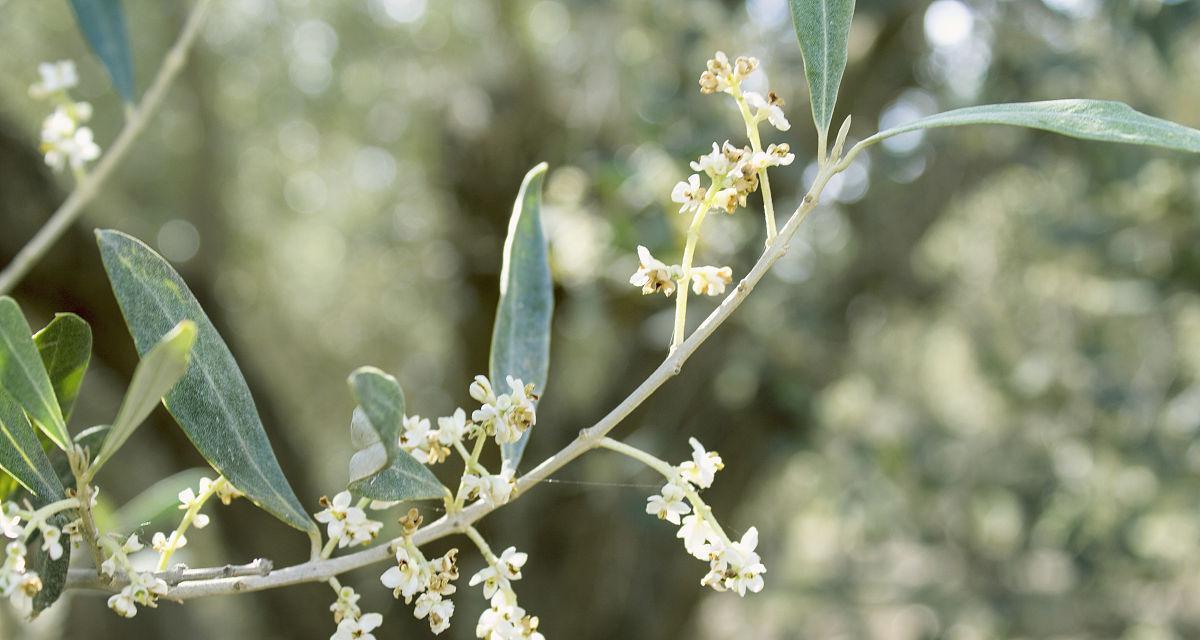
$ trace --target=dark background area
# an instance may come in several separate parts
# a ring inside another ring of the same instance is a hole
[[[833,186],[784,259],[686,368],[614,433],[672,462],[686,458],[691,434],[722,454],[727,466],[706,495],[730,533],[759,526],[768,589],[744,599],[701,589],[704,566],[687,555],[671,529],[642,512],[654,475],[602,451],[588,455],[483,523],[495,549],[513,545],[531,554],[516,591],[549,638],[1183,638],[1200,636],[1200,447],[1200,164],[1181,154],[1063,139],[1039,132],[983,127],[916,134],[873,149]],[[163,108],[99,199],[14,294],[37,326],[58,311],[78,312],[94,326],[97,347],[72,430],[110,421],[137,358],[101,268],[91,229],[112,226],[146,240],[179,268],[240,360],[284,470],[310,508],[345,485],[351,400],[343,380],[357,365],[376,364],[399,377],[413,412],[436,417],[467,403],[470,377],[486,370],[503,235],[521,177],[536,161],[550,162],[544,215],[558,287],[550,381],[523,467],[531,468],[620,401],[664,357],[673,306],[629,287],[637,243],[673,260],[683,224],[669,201],[671,187],[713,140],[741,140],[742,126],[727,100],[698,93],[695,79],[714,50],[759,56],[768,84],[786,99],[793,130],[767,138],[792,144],[798,161],[771,176],[778,211],[791,211],[803,194],[814,142],[800,55],[784,1],[632,0],[617,1],[235,0],[217,2],[193,57]],[[1151,114],[1200,127],[1200,7],[1195,2],[1068,0],[859,1],[836,122],[853,113],[852,138],[939,110],[979,103],[1075,97],[1119,99]],[[77,59],[101,147],[120,129],[121,107],[75,29],[66,2],[0,2],[0,262],[7,262],[65,197],[72,183],[43,166],[36,145],[43,106],[26,97],[40,60]],[[307,586],[142,610],[131,622],[114,617],[97,594],[73,593],[34,627],[6,632],[29,638],[323,638],[332,633],[328,586]],[[108,523],[141,523],[121,507],[155,482],[204,463],[162,409],[99,477]],[[245,503],[209,509],[214,521],[176,557],[196,567],[270,556],[280,565],[304,560],[308,540]],[[139,80],[144,89],[187,15],[185,4],[126,0]],[[699,256],[744,275],[763,245],[757,198],[748,212],[712,220]],[[429,630],[377,583],[382,565],[349,576],[368,610],[386,615],[379,637],[425,637]],[[483,563],[465,539],[437,543],[464,549],[452,638],[470,638],[485,599],[465,581]],[[165,479],[168,498],[194,478]],[[693,322],[715,302],[695,300]]]

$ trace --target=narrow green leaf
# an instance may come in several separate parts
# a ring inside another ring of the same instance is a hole
[[[975,106],[940,113],[880,132],[863,141],[864,146],[901,134],[923,129],[980,124],[1008,125],[1044,130],[1076,138],[1159,147],[1176,150],[1200,153],[1200,131],[1138,112],[1122,102],[1081,99],[1066,99],[1049,101]]]
[[[361,367],[351,374],[348,381],[352,392],[359,404],[352,419],[351,438],[356,451],[351,460],[349,489],[357,495],[377,500],[394,501],[440,498],[448,491],[428,468],[399,447],[398,439],[405,410],[405,402],[401,388],[395,378],[374,367]]]
[[[789,0],[794,26],[804,60],[805,73],[809,88],[813,119],[819,134],[822,138],[826,137],[833,117],[839,87],[846,66],[850,28],[855,4],[854,0]]]
[[[0,297],[0,385],[28,414],[31,420],[60,448],[66,450],[70,438],[48,374],[31,335],[32,331],[13,298]]]
[[[135,102],[135,87],[132,58],[124,15],[120,0],[69,0],[75,14],[80,30],[97,56],[103,63],[109,74],[115,89],[124,101],[131,104]]]
[[[125,397],[111,428],[92,464],[92,473],[97,472],[125,442],[184,374],[188,367],[191,351],[197,336],[197,325],[188,319],[179,323],[161,339],[142,359],[135,370]]]
[[[47,372],[64,421],[69,421],[85,375],[90,362],[92,343],[92,333],[88,323],[74,313],[58,313],[46,327],[33,336],[34,341]]]
[[[547,163],[540,163],[526,174],[514,205],[505,242],[500,280],[500,296],[494,327],[490,356],[490,375],[495,386],[503,385],[506,377],[510,375],[534,386],[536,394],[544,393],[549,365],[550,329],[554,303],[547,242],[543,232],[540,217],[542,185],[547,169]],[[528,430],[517,443],[503,445],[502,450],[505,465],[516,470],[530,435]]]
[[[110,230],[99,230],[97,236],[105,269],[139,353],[145,355],[177,324],[187,319],[196,323],[197,335],[188,372],[165,397],[164,404],[205,459],[253,502],[286,523],[319,538],[315,522],[310,519],[283,474],[265,432],[247,384],[230,351],[188,287],[170,265],[145,244],[125,234]]]
[[[62,499],[64,490],[25,413],[17,402],[4,391],[0,391],[0,468],[12,476],[38,500],[46,502]]]

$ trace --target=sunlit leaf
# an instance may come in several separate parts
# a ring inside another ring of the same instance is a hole
[[[144,356],[177,324],[187,319],[196,323],[197,335],[187,373],[164,399],[164,404],[205,459],[254,503],[294,527],[319,537],[315,522],[309,518],[283,474],[265,432],[247,384],[231,352],[181,277],[166,261],[140,241],[114,230],[97,231],[103,263],[139,353]]]
[[[115,89],[126,103],[135,103],[135,86],[132,59],[124,14],[120,0],[69,0],[81,31],[97,56],[107,69]]]
[[[937,114],[877,133],[860,144],[869,145],[897,135],[923,129],[982,124],[1018,126],[1049,131],[1076,138],[1160,147],[1170,149],[1200,153],[1200,131],[1172,122],[1141,113],[1121,102],[1079,99],[1068,99],[1038,102],[986,105],[963,108]]]
[[[31,336],[32,332],[17,303],[10,297],[0,297],[0,385],[25,411],[33,422],[59,447],[65,450],[70,440],[61,411],[43,361]]]
[[[813,118],[820,136],[826,136],[833,117],[839,88],[847,61],[849,33],[855,4],[854,0],[789,0],[794,26],[803,56]]]
[[[48,375],[64,421],[69,421],[85,375],[90,362],[92,345],[92,333],[88,323],[74,313],[58,313],[46,327],[33,336],[34,341]]]
[[[98,471],[125,442],[184,374],[188,367],[191,351],[197,336],[196,324],[189,320],[183,320],[170,331],[142,358],[133,375],[125,397],[110,430],[92,464],[93,472]]]
[[[554,303],[547,242],[542,228],[540,216],[542,187],[547,165],[541,162],[526,174],[515,202],[504,247],[502,270],[500,276],[500,297],[495,320],[490,356],[490,375],[494,384],[503,386],[506,376],[510,375],[534,386],[536,394],[544,393],[549,365],[550,329]],[[502,449],[505,465],[515,470],[522,456],[531,432],[527,431],[517,443],[503,445]]]
[[[362,367],[352,373],[349,379],[350,388],[359,404],[352,419],[352,443],[356,449],[350,464],[350,490],[358,495],[377,500],[393,501],[440,498],[448,491],[428,468],[399,447],[398,439],[405,410],[404,396],[396,379],[374,367]]]

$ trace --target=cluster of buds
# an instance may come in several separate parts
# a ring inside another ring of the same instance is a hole
[[[691,215],[693,220],[689,230],[681,264],[668,264],[654,257],[646,247],[638,246],[639,267],[629,279],[630,284],[641,288],[643,296],[660,292],[669,297],[690,282],[692,290],[697,295],[722,296],[732,281],[732,268],[725,266],[693,266],[692,260],[704,218],[712,211],[723,211],[729,215],[747,206],[750,195],[761,189],[768,223],[768,241],[775,235],[773,209],[766,172],[769,168],[790,165],[795,158],[786,142],[762,147],[758,127],[765,120],[781,131],[789,130],[790,125],[783,111],[783,101],[772,91],[766,95],[742,90],[742,82],[758,68],[759,60],[744,55],[731,62],[723,52],[718,52],[708,62],[699,82],[701,92],[707,94],[722,92],[732,96],[745,122],[749,145],[738,146],[727,140],[722,144],[712,143],[712,150],[690,163],[693,174],[675,184],[670,199],[679,205],[678,213]],[[675,342],[680,341],[686,303],[686,290],[679,295]]]
[[[41,134],[41,149],[47,164],[58,172],[68,165],[77,173],[82,171],[87,163],[99,157],[101,148],[95,143],[93,131],[83,124],[91,119],[92,107],[86,102],[73,100],[69,93],[78,83],[78,75],[74,64],[70,59],[53,63],[41,63],[38,68],[41,79],[29,88],[29,95],[35,99],[51,101],[55,109],[43,120]]]
[[[403,598],[406,604],[414,604],[414,616],[418,619],[427,619],[433,634],[439,634],[447,629],[454,612],[454,603],[450,598],[456,591],[455,581],[459,576],[457,561],[458,549],[452,549],[442,556],[429,561],[411,541],[411,535],[420,525],[421,520],[413,509],[401,522],[406,534],[394,547],[396,566],[391,567],[379,577],[383,585],[391,589],[395,598]]]
[[[50,560],[61,560],[65,551],[63,544],[63,534],[67,533],[73,543],[78,544],[82,541],[80,521],[75,520],[60,528],[49,521],[55,514],[75,506],[74,501],[65,501],[41,510],[34,510],[28,504],[24,507],[12,502],[0,503],[0,539],[11,540],[5,545],[3,562],[0,566],[0,596],[8,597],[16,610],[23,615],[29,615],[32,610],[33,597],[42,590],[42,582],[38,574],[27,566],[27,544],[37,534],[42,542],[40,548]]]
[[[470,396],[483,406],[472,412],[472,420],[489,436],[494,436],[497,445],[516,443],[528,429],[536,424],[536,404],[538,397],[534,390],[534,384],[526,384],[522,380],[507,376],[506,381],[510,389],[509,393],[496,394],[491,383],[487,376],[477,375],[469,388]]]
[[[330,640],[375,640],[371,632],[382,624],[382,615],[378,613],[363,613],[357,603],[360,597],[351,586],[338,586],[337,591],[337,598],[330,608],[337,628]]]
[[[166,582],[151,572],[136,572],[128,556],[143,549],[143,545],[135,535],[131,535],[122,543],[118,543],[107,537],[104,546],[110,555],[102,562],[101,571],[112,578],[121,572],[129,581],[119,592],[108,599],[108,607],[122,617],[131,618],[136,615],[138,605],[154,608],[160,596],[165,595],[169,589]]]
[[[332,500],[323,496],[319,503],[325,508],[314,515],[316,521],[327,525],[327,534],[330,540],[336,540],[339,548],[355,545],[367,545],[376,538],[382,528],[382,523],[368,518],[363,508],[351,505],[352,497],[350,491],[342,491],[334,496]]]
[[[707,451],[695,438],[691,438],[692,459],[672,468],[673,473],[659,493],[648,498],[646,512],[679,527],[677,537],[684,541],[685,549],[696,558],[710,562],[710,570],[700,583],[717,591],[732,590],[743,596],[746,591],[759,592],[763,586],[762,575],[766,570],[755,550],[758,542],[757,528],[751,527],[738,542],[731,541],[714,518],[711,511],[699,496],[698,491],[711,486],[716,474],[724,465],[718,453]]]
[[[482,585],[483,596],[489,599],[490,607],[482,613],[476,627],[476,637],[486,640],[546,640],[538,630],[539,618],[528,614],[519,604],[511,583],[522,578],[521,570],[528,558],[527,554],[510,546],[497,557],[492,556],[491,551],[484,551],[489,562],[488,566],[473,575],[469,586]]]

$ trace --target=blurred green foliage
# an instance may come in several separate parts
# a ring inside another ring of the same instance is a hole
[[[1199,636],[1200,447],[1200,164],[1180,154],[1063,139],[1044,133],[983,127],[898,138],[872,151],[846,175],[773,273],[686,369],[618,432],[671,461],[684,459],[688,434],[719,450],[728,464],[709,496],[732,530],[759,525],[768,587],[755,598],[705,593],[697,584],[705,569],[680,549],[672,531],[641,512],[652,476],[599,452],[489,519],[488,536],[530,552],[520,596],[550,638],[1183,638]],[[197,53],[161,114],[82,226],[113,226],[149,241],[193,284],[246,371],[285,470],[308,507],[345,483],[351,400],[342,381],[359,364],[395,372],[414,412],[437,416],[464,402],[469,375],[485,372],[505,224],[522,175],[538,160],[550,162],[544,211],[558,291],[550,387],[525,459],[526,467],[554,451],[619,400],[665,354],[671,308],[626,286],[638,242],[667,257],[677,250],[669,188],[711,141],[741,137],[736,113],[695,90],[695,79],[713,50],[756,55],[796,124],[787,139],[802,158],[813,149],[800,56],[784,0],[615,0],[609,1],[233,0],[217,3]],[[1184,0],[859,1],[837,119],[854,113],[853,137],[937,111],[974,103],[1078,97],[1121,100],[1146,113],[1198,126],[1200,7]],[[24,97],[38,61],[75,57],[102,145],[120,128],[120,103],[74,27],[67,3],[0,0],[0,174],[0,256],[10,256],[69,187],[34,171],[40,106]],[[127,623],[108,613],[101,598],[80,593],[27,633],[32,637],[320,638],[330,626],[327,587],[313,586],[144,611]],[[68,242],[17,293],[31,313],[75,310],[96,327],[97,357],[78,406],[75,431],[113,414],[133,348],[96,290],[94,248]],[[304,542],[265,515],[237,506],[222,511],[179,557],[195,566],[269,555],[281,564],[303,559]],[[161,417],[116,458],[138,474],[100,474],[110,510],[155,481],[199,462],[175,427]],[[144,86],[181,24],[184,5],[126,0],[139,86]],[[715,219],[705,256],[742,274],[761,248],[761,221],[750,215]],[[380,568],[350,576],[391,636],[427,634],[376,582]],[[807,159],[771,177],[781,211],[799,202]],[[450,636],[468,639],[484,599],[464,587]]]

